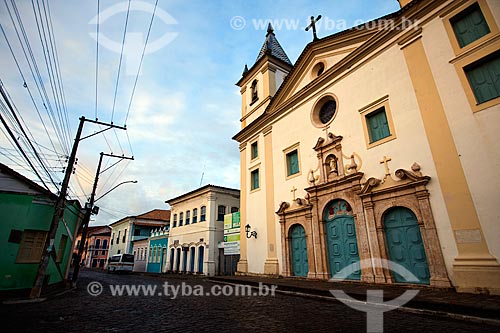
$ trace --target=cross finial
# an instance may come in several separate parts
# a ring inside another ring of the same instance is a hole
[[[320,20],[322,16],[320,15],[319,14],[315,20],[314,16],[311,16],[311,23],[307,28],[306,26],[305,31],[309,31],[312,27],[313,33],[313,41],[317,41],[318,39],[316,29],[316,23]]]
[[[384,156],[382,161],[380,161],[380,164],[384,164],[385,168],[385,175],[388,176],[390,175],[390,171],[388,166],[388,162],[391,161],[391,158],[386,158],[388,157]]]
[[[296,196],[295,198],[295,193],[297,190],[297,188],[293,187],[292,188],[290,192],[294,193],[293,194],[293,199],[295,202]]]

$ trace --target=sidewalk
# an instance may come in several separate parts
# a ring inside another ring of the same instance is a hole
[[[481,294],[459,293],[450,288],[444,289],[413,285],[386,285],[352,282],[333,282],[321,280],[309,280],[297,278],[275,278],[255,276],[216,276],[209,279],[213,281],[257,286],[261,283],[268,285],[278,285],[277,291],[290,292],[335,299],[329,290],[342,290],[350,296],[362,301],[366,300],[367,290],[382,289],[384,293],[384,300],[389,300],[400,296],[407,290],[415,289],[419,290],[419,294],[403,307],[412,309],[428,311],[455,317],[467,316],[471,319],[483,319],[500,324],[500,296],[493,296]]]

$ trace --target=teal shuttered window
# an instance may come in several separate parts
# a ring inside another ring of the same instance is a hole
[[[257,142],[255,142],[251,144],[251,159],[254,159],[258,157],[258,146]]]
[[[371,113],[366,116],[367,125],[370,139],[370,143],[372,143],[382,139],[391,135],[390,130],[388,124],[386,113],[384,107],[383,107]]]
[[[298,151],[294,150],[286,155],[287,171],[287,176],[290,176],[298,173],[299,171]]]
[[[497,52],[472,64],[464,68],[466,74],[478,104],[494,99],[500,96],[500,52]]]
[[[254,190],[259,188],[259,169],[257,169],[251,172],[251,190]]]
[[[459,14],[454,17],[450,20],[459,45],[463,47],[475,41],[489,33],[490,33],[490,29],[478,3],[475,3]]]

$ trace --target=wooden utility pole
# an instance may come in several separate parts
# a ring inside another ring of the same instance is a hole
[[[103,157],[104,156],[112,157],[122,159],[134,160],[134,158],[132,157],[119,156],[111,154],[106,154],[101,151],[93,186],[93,189],[88,203],[86,203],[85,208],[86,209],[82,226],[82,234],[77,256],[75,262],[74,273],[73,271],[72,282],[75,283],[78,277],[81,259],[83,251],[85,247],[86,237],[87,239],[88,226],[92,212],[94,207],[95,197],[99,176],[101,173],[100,169],[101,169]],[[109,169],[110,168],[106,168],[103,172]]]
[[[60,192],[54,208],[54,214],[52,219],[47,237],[45,241],[44,248],[37,271],[34,283],[30,294],[30,298],[36,298],[40,297],[44,283],[45,276],[49,261],[54,249],[55,238],[60,221],[64,216],[66,197],[69,183],[76,157],[77,150],[80,141],[98,134],[112,128],[117,128],[126,130],[126,127],[117,126],[111,123],[111,124],[101,122],[88,119],[82,116],[79,120],[80,121],[66,169],[65,176],[61,186]],[[85,121],[106,126],[106,129],[99,131],[82,138],[81,137]]]

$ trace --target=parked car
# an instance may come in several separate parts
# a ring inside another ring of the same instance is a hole
[[[116,254],[118,255],[113,255],[109,260],[107,269],[108,273],[113,272],[118,272],[122,271],[127,272],[132,272],[134,265],[134,255],[130,254]]]

